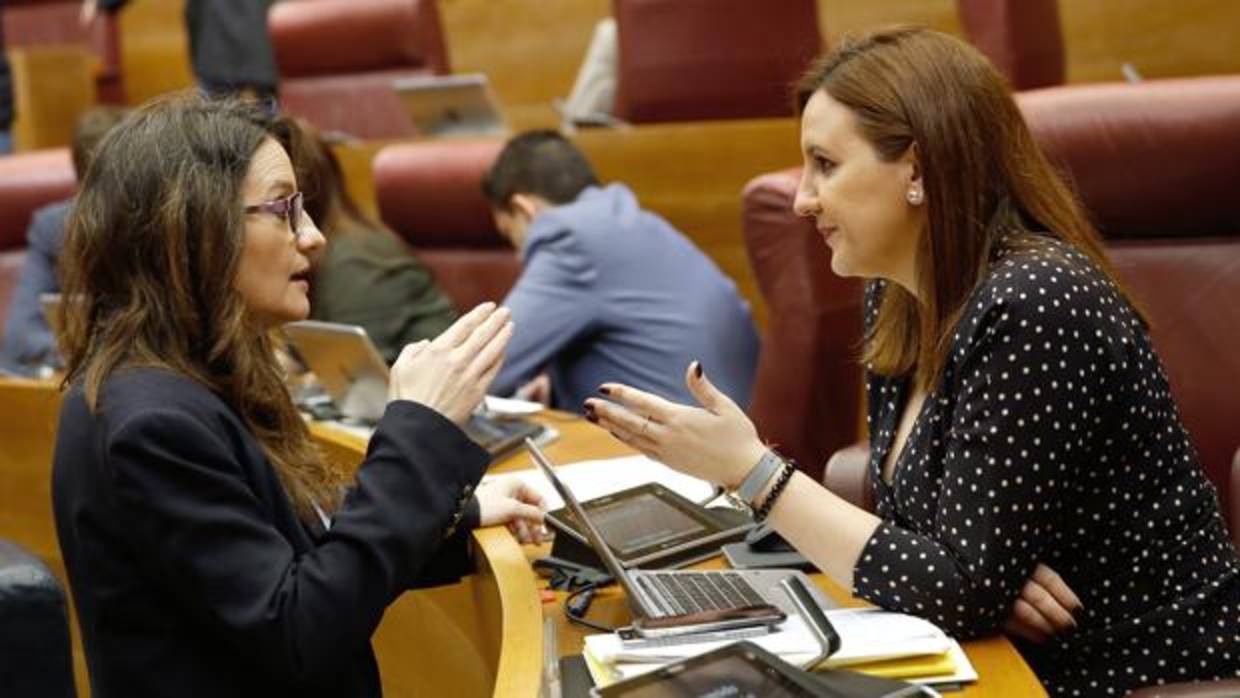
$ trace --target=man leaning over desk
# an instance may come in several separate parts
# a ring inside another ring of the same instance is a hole
[[[580,411],[582,402],[604,381],[622,381],[674,400],[689,400],[682,377],[685,365],[699,357],[721,389],[739,404],[748,404],[759,344],[747,304],[739,297],[734,283],[691,242],[660,217],[641,208],[632,191],[620,183],[600,185],[588,160],[573,144],[554,131],[530,131],[510,139],[481,184],[500,232],[520,252],[522,273],[503,305],[511,309],[515,329],[504,366],[492,387],[495,394],[514,392],[561,408]]]

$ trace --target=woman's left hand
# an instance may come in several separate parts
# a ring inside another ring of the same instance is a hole
[[[605,383],[600,390],[611,402],[592,398],[585,402],[587,416],[623,442],[653,459],[691,475],[732,488],[740,483],[766,450],[753,424],[741,409],[707,379],[698,361],[691,363],[686,374],[686,384],[702,408],[677,404],[631,387],[613,383]]]
[[[1026,582],[1003,626],[1006,633],[1026,639],[1036,644],[1043,644],[1053,637],[1076,628],[1078,624],[1073,615],[1083,608],[1081,601],[1060,575],[1047,565],[1039,563],[1033,574]]]
[[[516,477],[509,476],[494,478],[480,485],[476,491],[480,512],[480,527],[505,524],[521,544],[537,544],[547,539],[549,535],[544,525],[543,513],[546,507],[543,497],[535,490]]]

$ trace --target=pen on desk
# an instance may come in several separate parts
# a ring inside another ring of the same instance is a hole
[[[543,639],[543,698],[561,698],[561,680],[559,664],[558,641],[558,631],[555,618],[549,616],[544,618]]]

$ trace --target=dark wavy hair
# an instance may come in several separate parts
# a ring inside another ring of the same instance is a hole
[[[970,294],[981,282],[1000,247],[1017,248],[1035,244],[1038,237],[1048,235],[1067,242],[1090,258],[1123,291],[1106,257],[1100,238],[1069,183],[1052,165],[1033,138],[1003,76],[975,48],[954,37],[923,28],[897,27],[845,40],[812,64],[795,87],[798,113],[802,113],[811,97],[821,90],[853,112],[860,132],[883,161],[895,161],[916,144],[926,197],[927,225],[919,240],[915,259],[919,297],[894,284],[887,285],[874,323],[865,339],[863,358],[881,376],[914,373],[918,385],[930,389],[944,366],[954,330]]]
[[[555,205],[571,203],[588,186],[597,186],[599,182],[589,161],[574,144],[558,132],[551,130],[535,130],[521,133],[508,141],[489,170],[485,173],[481,185],[482,192],[492,208],[506,211],[510,209],[512,196],[516,194],[536,195]]]
[[[61,267],[63,295],[59,321],[67,369],[62,388],[81,383],[90,409],[97,411],[100,388],[114,372],[131,367],[157,367],[181,374],[207,387],[235,410],[251,430],[279,476],[301,519],[315,521],[314,504],[332,512],[339,504],[343,479],[317,450],[285,387],[270,335],[248,317],[244,300],[234,287],[245,235],[241,190],[255,152],[270,137],[290,151],[296,127],[244,101],[212,100],[187,93],[158,99],[136,110],[101,141],[68,222]]]

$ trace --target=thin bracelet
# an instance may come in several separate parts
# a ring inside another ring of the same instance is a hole
[[[790,460],[786,460],[780,473],[778,478],[765,499],[755,513],[754,518],[756,522],[761,523],[766,519],[777,498],[782,494],[796,470],[794,463]]]

